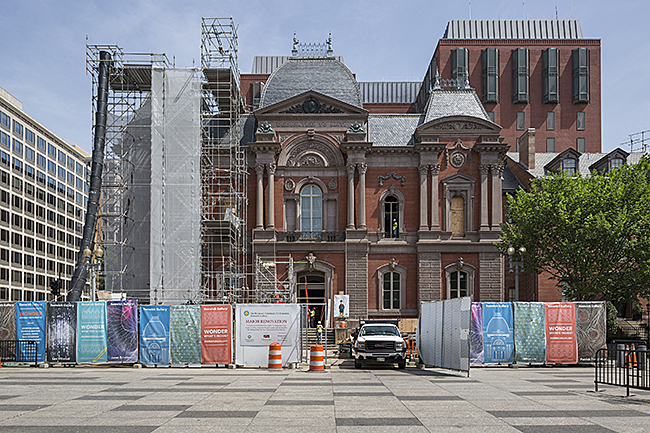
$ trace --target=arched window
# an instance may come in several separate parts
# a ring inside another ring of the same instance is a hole
[[[382,290],[383,308],[384,310],[391,309],[401,309],[401,275],[397,272],[387,272],[383,274],[383,286]]]
[[[399,238],[399,202],[396,196],[387,196],[384,202],[384,223],[385,237],[390,238]]]
[[[452,197],[451,204],[451,226],[452,236],[464,236],[465,232],[465,226],[464,222],[465,218],[465,204],[464,197],[460,195],[455,195],[457,196]]]
[[[452,272],[449,274],[450,282],[449,295],[450,299],[468,296],[468,282],[469,280],[468,273],[463,271],[458,270]]]
[[[300,207],[301,237],[311,239],[320,237],[322,232],[322,192],[316,185],[307,185],[300,191],[300,197],[301,203]]]

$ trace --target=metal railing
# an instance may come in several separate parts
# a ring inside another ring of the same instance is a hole
[[[296,231],[292,232],[277,232],[277,240],[281,242],[311,241],[324,242],[341,242],[345,240],[345,233],[337,231],[332,232],[314,231]]]
[[[33,362],[36,367],[38,363],[38,345],[37,341],[29,340],[0,340],[0,362]]]
[[[649,351],[628,346],[621,348],[621,345],[614,349],[599,349],[596,355],[595,366],[595,391],[598,392],[598,384],[618,386],[626,387],[626,395],[629,396],[630,388],[645,390],[650,390],[650,371],[648,367],[648,357]]]

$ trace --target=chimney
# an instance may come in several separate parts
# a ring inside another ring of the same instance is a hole
[[[519,156],[519,161],[527,166],[531,170],[535,168],[535,128],[529,128],[518,138]]]

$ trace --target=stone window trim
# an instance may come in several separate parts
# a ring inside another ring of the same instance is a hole
[[[457,261],[446,266],[444,271],[445,279],[445,299],[450,299],[451,289],[451,274],[456,271],[462,271],[467,273],[467,282],[469,295],[472,300],[474,299],[474,281],[476,273],[476,269],[474,266],[463,261],[461,256]]]
[[[377,302],[378,311],[381,312],[398,311],[405,310],[407,279],[406,281],[407,273],[407,269],[405,266],[401,265],[393,258],[391,261],[377,268]],[[400,276],[400,310],[392,309],[383,309],[383,293],[384,275],[390,272],[397,272]]]
[[[393,186],[392,186],[381,193],[379,201],[380,213],[378,232],[384,238],[397,240],[405,238],[406,230],[404,224],[404,206],[405,200],[403,194]],[[399,210],[398,211],[398,237],[394,238],[388,238],[384,236],[386,227],[385,226],[385,206],[386,200],[389,196],[393,196],[397,198]]]
[[[465,236],[469,232],[475,231],[473,218],[474,214],[474,196],[476,179],[461,173],[457,173],[441,180],[443,191],[443,200],[441,200],[443,221],[442,222],[443,231],[448,232],[452,232],[451,209],[452,198],[457,195],[463,196],[465,204],[465,220],[464,218]]]
[[[300,193],[305,186],[310,185],[314,185],[321,189],[322,197],[321,212],[322,210],[322,231],[337,231],[338,225],[338,193],[329,193],[326,184],[317,177],[309,176],[297,182],[292,193],[283,193],[284,205],[283,214],[285,219],[284,224],[286,231],[300,231],[301,226],[300,221],[301,214],[300,209],[301,204],[300,197]],[[292,205],[295,212],[295,221],[291,222],[288,210]],[[333,211],[334,219],[332,222],[328,216],[328,210],[329,206],[334,206],[335,211]],[[329,230],[333,228],[336,230]]]

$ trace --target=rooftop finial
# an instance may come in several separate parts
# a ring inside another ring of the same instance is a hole
[[[293,41],[292,55],[295,56],[298,54],[298,49],[297,49],[299,41],[296,36],[296,32],[294,32]]]
[[[327,54],[328,56],[332,56],[333,55],[332,42],[331,32],[330,30],[328,39],[326,40],[327,48]]]
[[[433,85],[433,89],[438,90],[441,88],[440,81],[440,76],[439,71],[437,66],[436,65],[435,77]]]

